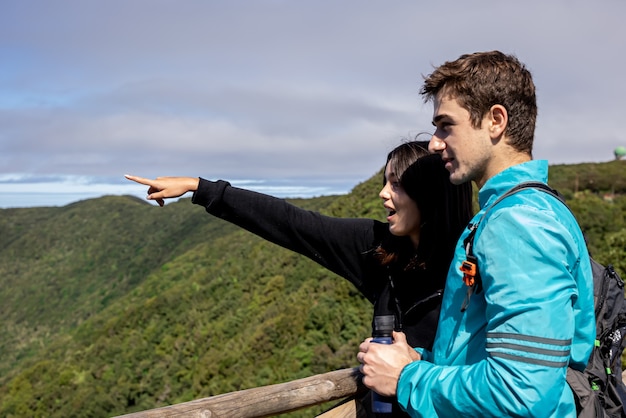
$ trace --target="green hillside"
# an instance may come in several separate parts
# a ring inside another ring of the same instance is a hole
[[[62,208],[0,209],[0,309],[2,338],[0,342],[0,417],[103,417],[143,410],[241,389],[282,382],[356,365],[355,355],[359,342],[368,335],[371,307],[351,285],[307,259],[287,251],[210,216],[186,198],[160,209],[136,198],[113,196],[79,202]],[[626,165],[621,161],[598,164],[552,166],[550,182],[565,195],[587,234],[591,250],[598,261],[614,263],[623,276],[626,271]],[[292,200],[296,205],[336,216],[367,216],[381,219],[384,213],[377,195],[382,182],[379,173],[346,195]],[[312,411],[288,416],[312,416]]]

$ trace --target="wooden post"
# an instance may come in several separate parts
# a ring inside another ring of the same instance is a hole
[[[239,417],[252,418],[268,417],[316,405],[329,401],[345,398],[365,390],[362,381],[362,376],[357,368],[339,370],[289,382],[233,392],[160,408],[119,416],[126,418],[180,418],[184,417],[197,418]]]

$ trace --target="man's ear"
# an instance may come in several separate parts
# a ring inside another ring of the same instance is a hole
[[[489,114],[490,132],[492,140],[501,137],[505,133],[508,122],[508,113],[505,107],[501,105],[497,104],[491,107]]]

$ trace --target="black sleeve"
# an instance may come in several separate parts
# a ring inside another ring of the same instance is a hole
[[[369,293],[372,283],[365,283],[371,275],[370,268],[371,262],[367,262],[368,253],[381,242],[384,234],[388,233],[388,225],[371,219],[343,218],[328,217],[315,212],[302,209],[281,199],[259,193],[233,187],[228,182],[222,181],[213,182],[201,178],[198,189],[192,197],[192,202],[205,207],[208,213],[239,226],[271,242],[308,257],[328,269],[350,281],[364,293],[366,297],[371,298]]]

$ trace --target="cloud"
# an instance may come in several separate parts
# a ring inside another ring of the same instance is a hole
[[[534,72],[540,109],[534,157],[562,163],[610,160],[615,146],[626,144],[620,121],[626,112],[626,86],[621,75],[626,64],[626,29],[622,21],[626,8],[622,0],[495,2],[489,0],[434,2],[327,1],[239,0],[225,2],[146,0],[113,0],[105,2],[22,0],[7,0],[0,5],[0,125],[0,175],[91,177],[105,184],[127,172],[146,176],[169,175],[201,175],[209,178],[256,179],[277,183],[285,179],[307,179],[323,186],[339,178],[354,185],[372,175],[382,166],[386,153],[404,137],[430,130],[431,109],[417,96],[422,77],[436,65],[468,52],[497,49],[516,54]]]

